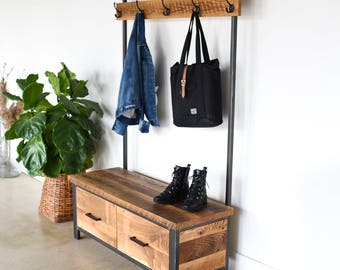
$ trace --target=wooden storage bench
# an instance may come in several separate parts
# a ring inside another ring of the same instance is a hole
[[[205,270],[226,269],[227,261],[227,242],[229,238],[228,229],[230,218],[233,214],[233,209],[219,202],[209,199],[207,207],[200,212],[192,213],[182,210],[179,205],[161,205],[153,203],[153,197],[159,194],[168,184],[140,174],[119,168],[115,168],[69,176],[73,184],[74,234],[75,239],[80,239],[80,232],[91,237],[137,264],[143,269],[166,270]]]

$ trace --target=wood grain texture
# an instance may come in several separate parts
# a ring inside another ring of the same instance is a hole
[[[170,10],[170,15],[168,16],[163,15],[163,8],[161,0],[150,0],[148,1],[139,1],[139,7],[144,11],[144,15],[146,19],[159,19],[176,18],[180,18],[191,17],[192,12],[193,8],[192,0],[165,0],[165,4]],[[226,8],[229,7],[225,0],[195,0],[194,3],[200,7],[200,16],[203,17],[230,16],[241,16],[241,0],[229,0],[230,3],[234,4],[234,12],[230,13],[226,13]],[[138,10],[135,2],[129,2],[125,3],[117,3],[117,10],[122,11],[122,16],[117,20],[130,20],[135,18],[135,14],[140,11]]]
[[[166,270],[169,266],[169,231],[126,210],[119,207],[117,207],[117,229],[118,233],[117,240],[117,246],[119,250],[134,258],[143,264],[153,269]],[[142,246],[129,238],[134,237],[143,243],[147,244],[146,246]]]
[[[117,246],[116,225],[116,207],[115,205],[77,187],[76,193],[77,213],[77,225],[81,228],[89,232],[100,239],[112,246],[115,247]],[[96,221],[85,215],[90,212],[94,216],[102,220]]]
[[[205,236],[189,241],[180,244],[179,253],[179,262],[180,264],[195,260],[218,252],[226,250],[226,231],[222,231],[216,233]]]
[[[69,176],[70,181],[78,186],[90,191],[118,205],[128,209],[157,223],[170,229],[180,229],[201,224],[207,222],[233,215],[233,208],[227,206],[220,202],[209,199],[207,206],[200,212],[192,213],[182,210],[180,205],[162,205],[153,203],[153,197],[159,194],[168,184],[146,176],[120,168],[114,168]]]
[[[220,251],[210,255],[199,258],[179,265],[179,270],[214,270],[219,269],[225,266],[226,256],[226,255],[225,251]]]
[[[182,243],[189,241],[206,236],[217,233],[225,232],[227,229],[228,221],[226,220],[222,220],[220,221],[203,226],[198,227],[181,232],[180,235],[179,242]]]

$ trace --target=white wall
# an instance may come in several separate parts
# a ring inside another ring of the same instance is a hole
[[[337,260],[340,220],[339,214],[340,164],[339,86],[340,38],[338,9],[340,5],[337,1],[277,1],[255,1],[243,0],[242,15],[239,19],[238,45],[233,202],[235,213],[232,226],[232,270],[266,270],[270,269],[289,270],[340,269]],[[111,1],[100,1],[0,0],[1,15],[0,60],[15,66],[17,72],[38,72],[42,74],[47,69],[56,71],[60,68],[58,62],[63,61],[81,78],[90,79],[91,98],[102,103],[105,113],[102,125],[107,132],[98,147],[95,168],[121,166],[122,138],[111,132],[122,66],[121,53],[121,23],[114,21]],[[159,87],[159,108],[160,128],[152,128],[150,134],[140,134],[135,127],[129,128],[129,168],[169,181],[174,164],[185,165],[190,162],[193,168],[208,167],[209,196],[224,201],[227,137],[227,123],[212,129],[189,129],[177,128],[172,125],[169,74],[169,67],[179,59],[188,23],[187,19],[146,21],[147,38],[157,72],[156,76]],[[211,56],[219,58],[224,78],[228,75],[229,59],[230,20],[225,18],[203,18],[202,22],[207,38]]]

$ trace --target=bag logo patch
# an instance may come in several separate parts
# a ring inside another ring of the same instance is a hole
[[[196,115],[197,113],[197,108],[191,108],[190,111],[192,115]]]

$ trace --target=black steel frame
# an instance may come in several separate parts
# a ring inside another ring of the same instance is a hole
[[[228,135],[227,158],[227,171],[226,182],[225,205],[231,205],[232,189],[232,180],[233,158],[234,134],[234,129],[235,107],[235,97],[236,75],[236,65],[237,43],[237,27],[238,17],[231,17],[231,35],[230,58],[229,86],[228,97]]]
[[[123,168],[126,169],[128,168],[128,129],[126,129],[126,132],[123,138]],[[123,58],[123,66],[124,64],[125,56],[127,52],[127,22],[125,19],[122,23],[122,40]],[[127,2],[127,0],[123,0],[123,4],[125,2]]]
[[[72,195],[73,199],[72,203],[73,211],[73,224],[74,234],[74,238],[78,240],[80,239],[80,232],[78,228],[77,219],[77,213],[76,196],[76,187],[73,183],[72,186]]]

